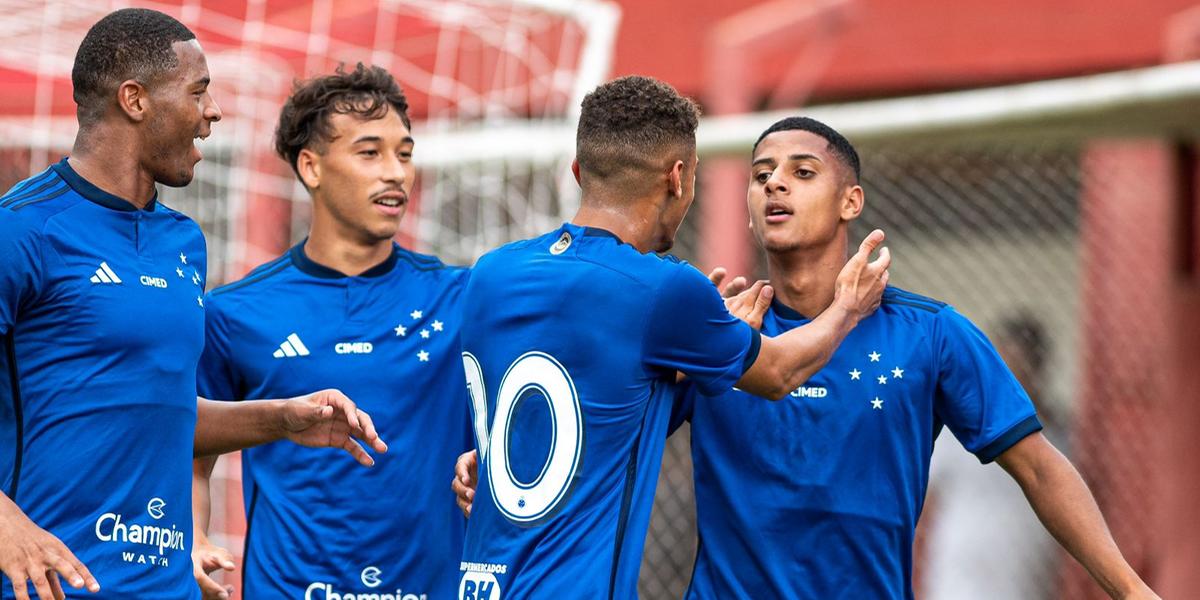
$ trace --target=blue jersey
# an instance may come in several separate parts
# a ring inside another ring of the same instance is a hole
[[[464,301],[463,354],[472,400],[481,459],[479,484],[467,535],[458,597],[473,600],[536,598],[635,598],[638,574],[678,371],[688,374],[699,388],[714,394],[730,389],[757,355],[760,334],[730,315],[710,281],[689,265],[638,251],[606,231],[569,224],[540,237],[507,245],[484,256],[475,267]]]
[[[852,330],[825,368],[780,402],[771,403],[737,390],[712,398],[691,389],[680,408],[690,416],[700,550],[687,598],[911,599],[913,533],[925,496],[933,442],[944,425],[983,462],[989,462],[1024,437],[1041,428],[1032,403],[983,334],[950,306],[894,288],[887,288],[880,309]],[[764,319],[763,333],[776,336],[809,321],[776,301]]]
[[[199,597],[191,567],[191,465],[196,416],[195,371],[203,345],[205,246],[200,228],[187,217],[153,201],[141,210],[82,179],[64,160],[14,187],[0,201],[0,322],[5,385],[0,386],[0,478],[4,490],[36,524],[60,538],[92,572],[102,587],[99,595],[66,589],[67,597],[171,599]],[[0,598],[10,597],[10,583],[0,575]]]
[[[369,469],[330,449],[301,448],[284,440],[243,451],[243,467],[247,520],[244,592],[245,597],[308,600],[361,597],[430,600],[453,596],[466,522],[454,503],[448,483],[455,459],[471,445],[470,419],[459,345],[460,299],[469,271],[396,246],[387,261],[357,276],[347,276],[307,259],[303,242],[278,259],[260,267],[242,280],[214,290],[207,298],[207,336],[198,379],[200,396],[221,400],[294,396],[325,388],[339,388],[371,416],[390,449]]]

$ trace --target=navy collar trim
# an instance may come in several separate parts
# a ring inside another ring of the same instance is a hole
[[[157,205],[157,192],[144,209],[140,209],[129,201],[105,191],[80,176],[68,163],[68,159],[65,157],[51,167],[76,193],[88,200],[101,206],[115,210],[130,212],[142,210],[153,213]]]
[[[796,310],[782,303],[775,297],[772,301],[772,310],[781,318],[792,321],[807,321],[811,319]]]
[[[325,279],[339,279],[353,277],[373,278],[382,276],[392,271],[398,261],[398,255],[401,249],[397,243],[393,242],[393,251],[385,260],[356,276],[351,276],[316,262],[307,256],[304,249],[307,237],[289,251],[292,263],[301,271],[312,276]]]
[[[605,237],[610,237],[620,243],[625,243],[614,233],[605,229],[588,226],[583,226],[584,236]]]

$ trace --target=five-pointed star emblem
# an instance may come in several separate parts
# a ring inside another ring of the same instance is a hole
[[[893,378],[902,379],[904,371],[900,367],[895,367],[892,371]]]
[[[411,318],[414,319],[419,319],[423,316],[423,312],[419,310],[415,310],[410,313]]]
[[[420,350],[417,355],[420,362],[428,362],[429,358],[429,353],[424,350]]]
[[[877,397],[875,397],[871,402],[873,409],[882,410],[883,400]]]
[[[407,330],[406,326],[401,325],[397,325],[394,329],[397,336],[406,336]]]
[[[856,368],[849,372],[852,381],[853,380],[858,380],[860,379],[861,371],[860,371]]]
[[[877,379],[878,383],[886,385],[887,381],[887,380],[886,376],[880,375]]]
[[[204,306],[202,297],[200,296],[199,295],[196,299],[199,307],[203,307]]]
[[[432,324],[433,330],[439,332],[443,331],[444,323],[439,320],[435,320]]]
[[[429,339],[430,335],[430,333],[428,329],[423,329],[419,332],[422,339]]]
[[[184,274],[181,268],[177,267],[176,270],[178,277],[183,278],[184,276]]]
[[[185,254],[181,252],[179,256],[181,263],[186,264],[187,264],[187,258]]]
[[[877,351],[873,351],[873,352],[869,354],[870,361],[873,362],[878,362],[881,356]]]

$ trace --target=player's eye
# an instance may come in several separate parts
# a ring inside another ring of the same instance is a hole
[[[379,155],[378,151],[374,149],[367,149],[358,152],[359,155],[364,157],[373,158]]]
[[[412,156],[412,151],[401,151],[398,155],[402,160],[406,161],[411,160]]]
[[[796,176],[802,179],[807,179],[812,177],[817,174],[813,171],[805,168],[801,168],[796,170]]]
[[[761,184],[765,184],[769,180],[771,173],[768,171],[764,171],[755,175],[755,180]]]

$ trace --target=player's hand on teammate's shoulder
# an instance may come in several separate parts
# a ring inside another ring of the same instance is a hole
[[[65,597],[60,580],[60,575],[72,588],[87,590],[94,593],[99,591],[100,586],[90,572],[58,538],[34,524],[7,496],[0,495],[0,570],[11,580],[16,600],[29,600],[28,584],[32,582],[39,600],[61,599]]]
[[[471,450],[459,456],[456,462],[454,476],[451,487],[455,494],[457,503],[466,518],[470,517],[473,499],[478,482],[478,458],[476,450]]]
[[[723,267],[718,267],[708,274],[708,278],[718,289],[725,302],[727,310],[736,317],[746,322],[756,329],[761,329],[762,320],[771,303],[773,296],[773,290],[767,280],[760,280],[751,285],[746,278],[739,276],[725,283],[727,272]]]
[[[303,446],[340,448],[351,454],[363,466],[373,466],[374,460],[354,438],[364,441],[376,452],[383,453],[387,451],[387,445],[379,436],[369,415],[357,407],[351,400],[338,390],[324,390],[285,400],[282,425],[286,439]]]
[[[873,262],[869,257],[883,243],[885,236],[882,230],[876,229],[865,238],[857,251],[849,260],[838,275],[835,291],[834,304],[855,315],[860,319],[866,317],[879,307],[882,294],[887,284],[891,259],[888,247],[882,247],[879,251],[879,256]]]
[[[200,588],[204,600],[225,600],[233,596],[233,585],[224,585],[211,578],[210,574],[220,569],[232,572],[236,567],[231,553],[226,549],[212,544],[197,537],[192,552],[192,557],[194,576]]]

